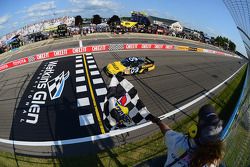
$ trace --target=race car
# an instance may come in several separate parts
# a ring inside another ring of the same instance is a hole
[[[154,61],[148,58],[149,57],[144,58],[138,57],[128,57],[121,61],[116,61],[107,65],[103,69],[106,74],[107,75],[111,77],[113,76],[111,75],[125,75],[140,74],[145,72],[150,71],[155,69]]]

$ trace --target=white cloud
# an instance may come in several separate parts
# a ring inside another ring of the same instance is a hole
[[[71,9],[63,9],[55,10],[53,14],[58,15],[66,15],[74,13],[80,13],[84,11],[86,9],[78,8],[73,8]]]
[[[154,9],[147,9],[143,11],[148,15],[159,17],[162,17],[158,10]]]
[[[16,13],[20,15],[20,14],[24,15],[21,17],[24,19],[30,18],[28,19],[35,19],[37,20],[49,18],[51,16],[58,17],[67,15],[80,14],[86,16],[92,16],[92,14],[98,13],[104,16],[108,16],[109,12],[107,11],[112,11],[113,13],[118,10],[119,10],[120,5],[116,2],[111,1],[113,0],[69,0],[69,2],[73,5],[66,8],[62,9],[57,8],[55,0],[51,0],[49,1],[39,2],[21,10],[16,12]]]
[[[205,32],[209,34],[210,35],[215,37],[219,35],[217,34],[221,34],[214,29],[210,27],[206,27],[205,30]]]
[[[9,15],[3,15],[5,16],[0,16],[0,25],[2,25],[8,22],[8,21],[10,17]]]
[[[5,16],[0,16],[0,29],[5,29],[6,27],[6,25],[4,24],[8,23],[8,22],[10,18],[10,16],[8,15],[3,15]]]
[[[17,27],[19,24],[19,22],[15,21],[17,22],[13,22],[12,25],[13,27]]]
[[[27,13],[27,16],[25,17],[41,17],[51,15],[51,11],[47,11],[41,12],[42,11],[38,12],[33,12]]]
[[[34,4],[27,8],[23,10],[19,11],[16,12],[18,13],[22,13],[27,14],[23,17],[26,18],[38,18],[40,17],[52,15],[54,11],[56,8],[56,6],[55,1],[49,1],[45,2],[41,2],[36,4]]]
[[[87,10],[104,9],[109,9],[114,10],[118,8],[119,8],[119,7],[118,3],[108,0],[69,0],[72,4],[78,6],[80,8],[85,8]]]
[[[68,0],[73,4],[79,4],[83,2],[82,0]]]
[[[50,1],[48,2],[41,2],[33,5],[29,7],[26,11],[28,13],[43,11],[46,11],[51,10],[56,8],[55,1]]]
[[[163,14],[163,18],[164,17],[168,19],[180,21],[180,19],[179,19],[173,15],[168,12],[164,12]]]
[[[114,9],[116,9],[117,5],[117,4],[111,1],[107,0],[88,0],[87,3],[89,3],[90,7],[99,8]]]

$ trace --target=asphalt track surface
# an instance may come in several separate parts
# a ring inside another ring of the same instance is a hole
[[[102,133],[94,107],[90,89],[92,89],[94,98],[97,103],[97,108],[100,115],[102,111],[102,107],[100,103],[104,101],[104,97],[109,79],[101,70],[106,65],[111,62],[122,59],[129,56],[148,57],[154,60],[156,65],[156,70],[136,76],[129,76],[125,77],[137,88],[140,97],[150,112],[156,116],[159,116],[169,112],[185,104],[202,95],[226,79],[240,68],[243,64],[245,60],[228,57],[201,53],[190,52],[164,51],[124,51],[126,52],[98,53],[94,53],[92,58],[85,57],[79,55],[30,64],[9,70],[0,73],[0,91],[1,95],[0,102],[0,138],[21,141],[49,141],[64,140],[101,134]],[[136,140],[144,137],[158,130],[156,126],[152,125],[126,134],[94,143],[90,142],[86,143],[56,147],[37,147],[0,145],[1,150],[13,151],[13,146],[16,153],[35,155],[59,155],[76,154],[79,152],[89,152]],[[39,81],[50,81],[61,74],[64,76],[65,85],[61,95],[56,99],[54,92],[43,89],[45,86]],[[183,112],[187,113],[205,102],[201,101]],[[174,120],[166,120],[169,124],[184,115],[181,113],[176,115]],[[48,79],[45,74],[46,68],[50,70],[50,75]],[[32,51],[23,55],[34,54]],[[68,45],[61,48],[68,48],[72,46]],[[37,106],[30,109],[32,104]],[[211,96],[206,99],[211,99],[214,95]],[[38,113],[38,105],[41,106]],[[37,88],[40,83],[40,89]],[[15,56],[10,57],[15,59]],[[30,113],[34,115],[27,115]],[[84,73],[80,70],[83,69]],[[90,84],[88,82],[88,76]]]

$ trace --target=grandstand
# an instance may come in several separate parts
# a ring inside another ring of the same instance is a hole
[[[34,33],[40,32],[51,27],[53,27],[57,26],[61,24],[67,24],[69,26],[74,25],[74,21],[75,21],[74,17],[64,16],[66,17],[63,17],[52,19],[29,25],[23,27],[15,31],[5,35],[2,37],[0,39],[1,42],[0,43],[4,44],[4,42],[16,35],[26,36],[26,35]]]

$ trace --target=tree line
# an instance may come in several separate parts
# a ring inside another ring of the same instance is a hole
[[[212,41],[212,45],[213,44],[220,47],[225,48],[223,49],[231,51],[235,52],[236,48],[236,47],[235,43],[228,39],[228,38],[220,36],[218,36]]]

